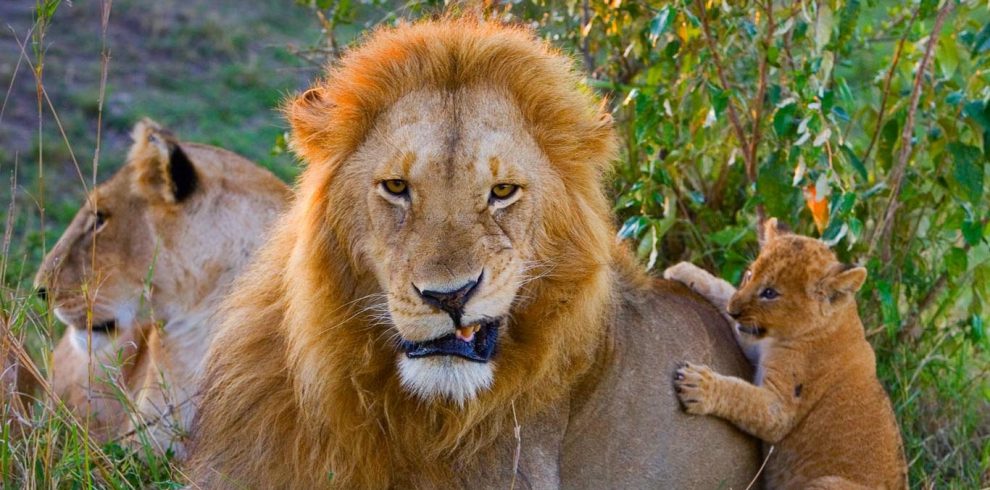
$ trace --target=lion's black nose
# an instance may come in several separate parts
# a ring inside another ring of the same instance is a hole
[[[413,284],[413,287],[425,302],[451,315],[455,320],[459,319],[464,307],[480,282],[481,276],[476,280],[472,280],[455,289],[445,291],[427,290],[421,290]]]
[[[47,302],[48,296],[48,292],[46,288],[44,287],[40,287],[36,289],[36,294],[42,301]]]

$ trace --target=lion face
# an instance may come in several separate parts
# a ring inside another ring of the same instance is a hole
[[[854,296],[866,278],[866,269],[846,265],[838,262],[833,252],[821,241],[811,238],[777,231],[776,219],[770,219],[765,228],[765,242],[757,259],[746,274],[743,283],[730,300],[727,312],[738,321],[740,333],[758,337],[767,336],[780,339],[827,333],[839,324],[833,319],[838,308],[855,307]]]
[[[359,246],[386,297],[387,320],[397,330],[401,352],[398,360],[403,386],[426,398],[443,395],[462,402],[492,384],[499,341],[515,304],[524,300],[518,295],[536,256],[534,232],[544,201],[565,189],[525,127],[518,110],[502,92],[483,88],[463,88],[452,92],[420,91],[407,94],[391,107],[342,171],[349,173],[348,181],[361,183],[353,201],[366,206],[368,219]]]

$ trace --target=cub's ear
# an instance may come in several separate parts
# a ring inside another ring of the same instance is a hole
[[[198,185],[198,176],[195,168],[172,134],[150,119],[146,118],[136,124],[132,132],[133,144],[128,155],[128,165],[135,165],[135,185],[151,202],[169,204],[180,203],[194,193]]]
[[[788,233],[788,228],[784,225],[779,223],[776,217],[769,217],[764,223],[759,237],[759,246],[762,248],[773,241],[780,236]]]
[[[867,271],[864,267],[845,264],[840,264],[833,268],[823,280],[822,285],[823,291],[832,302],[843,295],[856,293],[863,285],[867,277]]]

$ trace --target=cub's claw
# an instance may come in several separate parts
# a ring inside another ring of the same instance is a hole
[[[685,363],[680,363],[675,372],[674,379],[675,391],[685,409],[688,413],[702,415],[710,413],[713,408],[714,373],[707,366]]]

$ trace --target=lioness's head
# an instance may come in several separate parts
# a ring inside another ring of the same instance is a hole
[[[615,149],[610,119],[580,85],[567,60],[533,39],[529,31],[470,21],[434,23],[429,22],[376,33],[365,45],[350,53],[327,80],[296,99],[288,108],[296,149],[310,165],[302,180],[303,200],[311,226],[304,238],[321,254],[311,265],[332,270],[326,281],[350,283],[336,268],[345,265],[357,279],[368,278],[366,293],[377,300],[380,348],[392,351],[404,388],[426,399],[444,398],[463,403],[498,381],[498,377],[573,348],[586,353],[588,339],[575,334],[589,318],[561,326],[554,319],[574,308],[598,308],[601,298],[583,298],[575,291],[602,280],[612,245],[608,209],[599,180]],[[312,308],[312,290],[307,290],[299,308]]]
[[[94,353],[111,346],[113,339],[126,338],[139,325],[173,323],[172,330],[197,329],[234,275],[264,237],[262,232],[278,212],[287,191],[274,176],[243,158],[221,149],[180,141],[156,123],[146,119],[138,123],[132,131],[133,143],[124,166],[105,182],[92,189],[76,216],[42,263],[34,281],[39,295],[49,302],[57,318],[67,325],[75,346],[88,354],[92,337]],[[187,332],[191,346],[199,349],[207,333]]]
[[[866,269],[840,263],[833,252],[822,242],[812,238],[779,231],[776,218],[770,218],[764,226],[764,241],[759,256],[746,273],[742,284],[728,305],[728,313],[738,321],[740,331],[744,334],[760,337],[792,338],[804,335],[828,333],[836,325],[834,314],[841,308],[855,308],[855,295],[867,277]]]
[[[93,189],[62,236],[45,258],[35,278],[37,293],[50,303],[57,318],[69,327],[78,346],[86,352],[87,329],[91,328],[94,345],[97,349],[119,334],[133,329],[143,308],[148,315],[144,301],[145,283],[152,274],[158,239],[153,223],[158,216],[180,213],[197,189],[198,179],[196,170],[186,154],[169,133],[149,119],[137,124],[132,133],[134,141],[125,166],[107,181]]]

